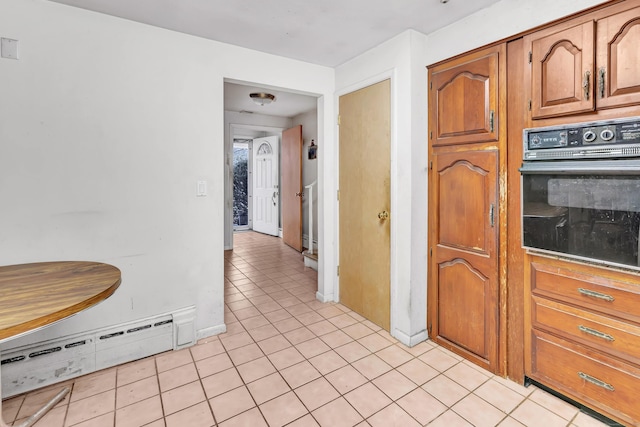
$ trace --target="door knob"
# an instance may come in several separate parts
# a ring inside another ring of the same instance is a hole
[[[389,213],[387,211],[383,211],[378,213],[378,217],[380,220],[384,220],[388,219],[389,215]]]

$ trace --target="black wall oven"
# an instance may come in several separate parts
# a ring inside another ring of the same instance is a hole
[[[630,268],[640,271],[639,250],[640,210],[640,117],[551,127],[526,129],[523,133],[524,151],[521,173],[522,183],[522,228],[523,248],[606,265]]]

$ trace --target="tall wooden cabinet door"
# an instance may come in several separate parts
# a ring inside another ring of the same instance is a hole
[[[525,38],[525,46],[530,46],[531,77],[531,112],[533,119],[572,114],[595,110],[594,82],[595,22],[591,20],[577,25],[574,21],[535,33]]]
[[[454,62],[451,67],[442,69],[435,67],[430,75],[430,84],[431,98],[435,104],[434,112],[430,126],[432,133],[430,139],[433,146],[497,141],[499,137],[498,130],[499,98],[498,94],[499,56],[505,54],[504,46],[500,45],[485,50],[476,54],[471,58],[462,63]]]
[[[630,105],[640,103],[640,6],[597,21],[597,98],[596,102],[599,109]]]
[[[432,339],[493,372],[498,371],[499,299],[498,266],[498,150],[475,150],[458,152],[434,153],[431,180],[430,206],[434,206],[430,217],[431,249],[428,328]]]

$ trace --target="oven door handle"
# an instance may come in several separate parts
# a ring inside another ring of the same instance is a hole
[[[618,160],[578,160],[542,161],[530,161],[524,162],[519,170],[523,175],[536,174],[565,175],[573,175],[577,174],[584,175],[640,175],[640,159],[622,159]]]

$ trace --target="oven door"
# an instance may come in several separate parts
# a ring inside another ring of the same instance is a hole
[[[622,159],[620,160],[544,161],[525,162],[520,169],[522,176],[522,241],[525,248],[613,266],[621,266],[639,269],[638,250],[640,219],[640,159]]]

